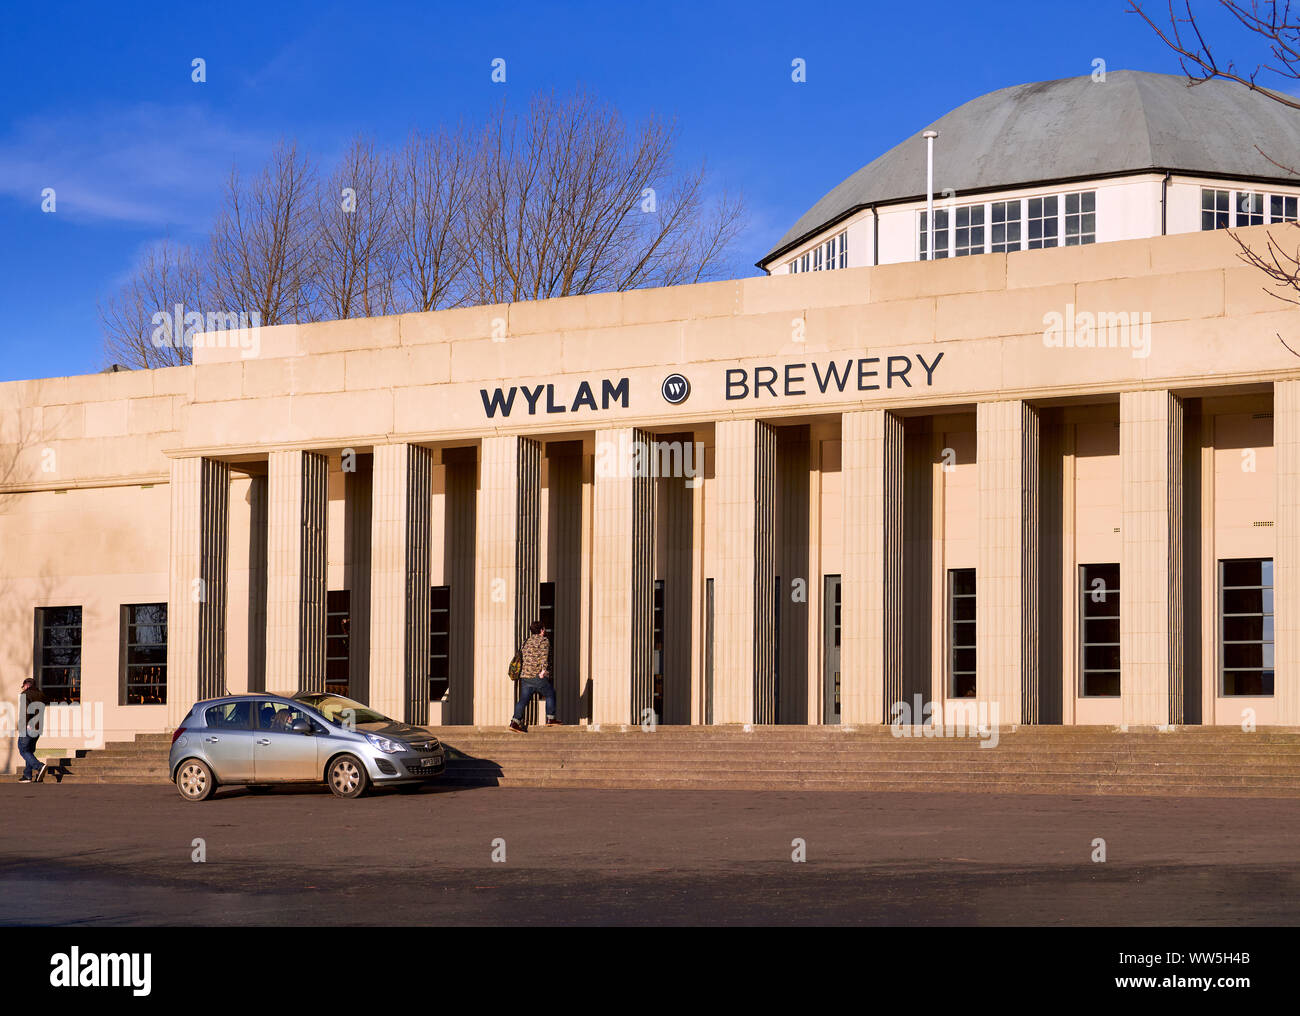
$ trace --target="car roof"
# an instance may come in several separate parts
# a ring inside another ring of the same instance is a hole
[[[248,692],[244,693],[234,693],[196,702],[195,707],[216,705],[217,704],[249,700],[268,701],[279,701],[289,705],[297,704],[298,702],[291,693],[267,692]]]

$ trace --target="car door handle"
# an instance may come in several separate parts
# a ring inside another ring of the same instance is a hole
[[[260,738],[255,742],[259,745],[268,745],[272,742],[267,738]]]
[[[205,737],[205,741],[209,743],[214,743],[219,741],[219,738],[215,736],[210,736],[206,738]]]

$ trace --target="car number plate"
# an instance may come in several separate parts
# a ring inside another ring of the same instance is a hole
[[[440,761],[440,757],[427,757],[420,760],[421,766],[430,766],[438,764]]]

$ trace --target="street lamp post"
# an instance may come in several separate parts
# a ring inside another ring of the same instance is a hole
[[[933,158],[935,140],[938,136],[938,132],[933,130],[926,130],[922,136],[927,140],[927,245],[926,260],[933,260],[935,256],[934,247]]]

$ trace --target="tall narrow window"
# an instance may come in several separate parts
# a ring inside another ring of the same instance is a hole
[[[1028,199],[1028,209],[1027,226],[1028,232],[1027,249],[1051,248],[1058,246],[1058,196],[1052,196]]]
[[[976,569],[953,569],[948,572],[949,618],[949,664],[951,693],[953,697],[975,697],[976,691]]]
[[[829,724],[841,722],[841,575],[825,575],[824,582],[824,624],[823,643],[824,663],[823,694],[824,698],[823,721]]]
[[[327,595],[326,630],[326,691],[331,694],[345,696],[349,694],[350,680],[350,590],[328,590]]]
[[[1236,225],[1240,227],[1261,224],[1265,223],[1264,194],[1257,192],[1237,192],[1236,197],[1237,202],[1236,219]]]
[[[1065,246],[1089,244],[1094,243],[1096,239],[1095,192],[1079,192],[1065,195]]]
[[[714,668],[715,612],[714,578],[706,578],[705,589],[705,601],[704,638],[705,650],[704,673],[705,678],[704,701],[704,722],[709,725],[713,724],[714,710]]]
[[[994,202],[991,205],[991,252],[1018,251],[1021,247],[1021,201]]]
[[[127,705],[166,705],[167,603],[151,603],[147,604],[123,605],[121,616],[121,703]]]
[[[431,587],[429,694],[432,702],[440,701],[448,694],[449,686],[450,596],[450,587],[445,585]]]
[[[842,269],[847,268],[847,233],[845,232],[838,235],[838,268]]]
[[[948,218],[948,209],[935,208],[935,259],[943,259],[949,256]],[[920,215],[920,236],[919,251],[921,260],[928,260],[928,220],[924,210]]]
[[[810,269],[810,253],[803,253],[801,260],[801,266],[800,270],[807,273]]]
[[[1108,697],[1119,696],[1121,689],[1120,643],[1120,569],[1118,564],[1093,564],[1080,566],[1081,665],[1082,695]]]
[[[954,237],[954,255],[958,257],[984,253],[985,249],[984,204],[958,207],[956,211],[956,225]],[[936,249],[939,244],[936,238]]]
[[[664,691],[664,580],[654,580],[652,618],[652,630],[653,710],[658,721],[662,723]]]
[[[1296,196],[1276,195],[1270,195],[1270,222],[1297,221],[1297,208],[1298,200]]]
[[[79,703],[81,699],[81,664],[82,608],[78,606],[36,608],[35,676],[40,689],[51,703]]]
[[[1270,696],[1274,694],[1274,644],[1273,561],[1269,558],[1220,561],[1220,660],[1222,694],[1226,696]]]
[[[813,271],[819,271],[823,269],[823,247],[820,245],[813,250]]]
[[[1229,228],[1230,224],[1230,203],[1231,191],[1203,188],[1201,192],[1201,229],[1204,231]]]

